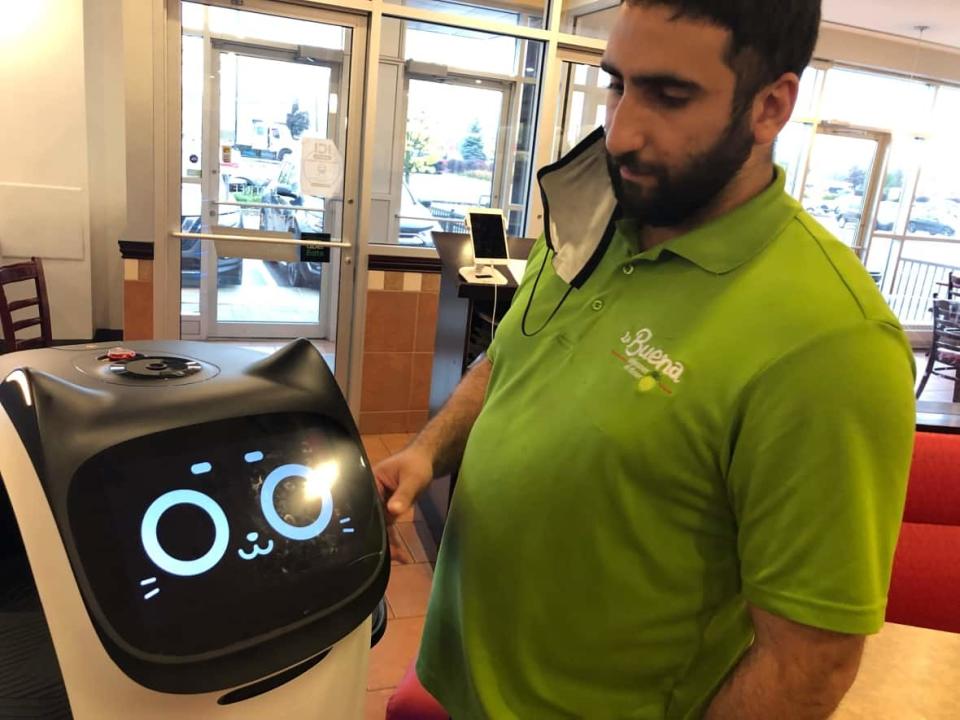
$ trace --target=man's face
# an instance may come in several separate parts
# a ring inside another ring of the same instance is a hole
[[[613,77],[607,99],[606,142],[611,179],[624,215],[648,225],[668,227],[684,224],[710,203],[740,170],[754,147],[754,136],[750,125],[749,106],[733,115],[736,76],[725,60],[730,32],[703,22],[684,19],[671,20],[671,8],[622,5],[609,39],[602,67]]]

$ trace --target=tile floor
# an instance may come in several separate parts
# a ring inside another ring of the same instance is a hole
[[[436,548],[428,529],[418,511],[411,511],[389,528],[388,533],[392,549],[393,561],[387,592],[388,622],[386,633],[371,653],[367,685],[366,720],[383,720],[387,702],[417,653],[433,576],[433,564],[436,558]],[[403,448],[413,436],[406,434],[363,435],[363,442],[370,460],[374,464]]]

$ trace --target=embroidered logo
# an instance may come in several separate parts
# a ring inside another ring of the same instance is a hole
[[[653,332],[649,329],[645,328],[633,333],[628,331],[619,339],[624,346],[621,352],[612,351],[613,355],[623,363],[624,370],[637,380],[637,390],[643,394],[658,388],[667,395],[672,395],[674,391],[671,386],[680,385],[685,369],[683,364],[672,359],[667,352],[653,344]]]

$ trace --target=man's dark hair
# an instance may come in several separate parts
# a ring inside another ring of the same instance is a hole
[[[821,0],[624,0],[630,6],[661,6],[675,11],[671,18],[703,21],[731,31],[731,40],[726,59],[727,63],[737,76],[737,88],[734,102],[735,110],[749,102],[761,88],[789,72],[801,75],[811,60],[818,36],[821,14]]]

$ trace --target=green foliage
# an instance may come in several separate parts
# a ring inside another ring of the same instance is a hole
[[[309,129],[310,125],[309,113],[299,110],[299,104],[294,101],[291,112],[287,114],[286,123],[291,135],[295,139],[299,139],[303,132]]]
[[[486,161],[487,157],[484,146],[479,122],[475,120],[470,127],[470,134],[466,136],[460,145],[461,156],[466,161]]]
[[[420,174],[432,172],[434,163],[432,149],[433,141],[431,137],[424,116],[419,116],[409,121],[406,130],[403,169],[404,176],[408,181],[411,174]]]

